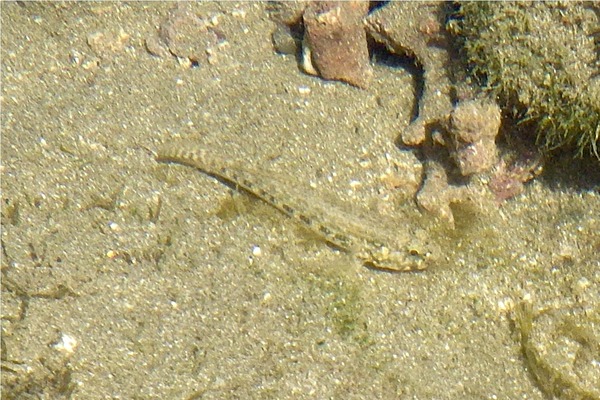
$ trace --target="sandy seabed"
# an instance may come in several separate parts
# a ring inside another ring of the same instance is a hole
[[[168,3],[2,3],[2,391],[5,398],[168,398],[172,399],[277,398],[545,399],[534,376],[547,376],[550,383],[598,398],[598,351],[600,295],[600,199],[597,185],[570,185],[568,176],[540,178],[528,185],[525,193],[484,214],[475,207],[458,211],[456,230],[432,230],[440,252],[437,261],[424,273],[391,274],[362,268],[352,257],[327,246],[265,204],[240,195],[214,179],[189,168],[157,164],[153,154],[161,143],[187,139],[241,165],[267,171],[291,186],[312,187],[317,195],[394,218],[395,209],[416,209],[411,199],[382,184],[381,175],[397,172],[406,186],[418,186],[419,163],[414,151],[393,145],[400,131],[409,123],[415,100],[413,78],[407,70],[376,64],[372,86],[367,91],[302,74],[294,57],[275,54],[269,37],[274,28],[262,3],[195,3],[198,13],[214,18],[227,43],[196,65],[150,54],[145,46],[172,6]],[[414,171],[395,171],[397,165],[414,165]]]

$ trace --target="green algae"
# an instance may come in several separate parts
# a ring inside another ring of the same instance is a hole
[[[574,1],[570,2],[462,2],[455,31],[459,36],[472,76],[500,101],[504,109],[522,122],[532,122],[538,143],[543,150],[567,149],[579,156],[594,155],[600,159],[600,34],[600,3]]]

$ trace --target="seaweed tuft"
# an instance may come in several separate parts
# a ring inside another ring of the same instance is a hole
[[[581,157],[591,155],[600,159],[600,86],[600,3],[575,1],[567,2],[520,2],[463,2],[453,22],[460,39],[463,51],[469,66],[471,76],[496,98],[508,113],[520,121],[534,122],[537,143],[546,152],[557,149],[568,150]]]

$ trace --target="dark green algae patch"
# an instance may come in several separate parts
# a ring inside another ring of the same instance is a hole
[[[474,2],[466,1],[460,3],[460,8],[449,25],[451,31],[457,34],[472,77],[499,101],[504,110],[522,124],[527,123],[541,148],[546,152],[556,149],[566,150],[582,157],[592,156],[600,159],[600,2],[567,1],[543,2],[520,1],[516,2]]]

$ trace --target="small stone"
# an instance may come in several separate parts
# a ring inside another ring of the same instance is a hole
[[[281,23],[277,23],[276,30],[272,34],[272,40],[273,46],[276,51],[281,54],[292,55],[298,52],[299,45],[299,41],[297,42],[290,28],[286,25]]]
[[[68,354],[72,354],[75,350],[78,345],[77,339],[72,336],[68,335],[69,334],[62,333],[60,340],[52,346],[57,350]]]
[[[311,93],[311,91],[310,87],[304,86],[299,86],[298,89],[298,93],[302,95],[307,95]]]

